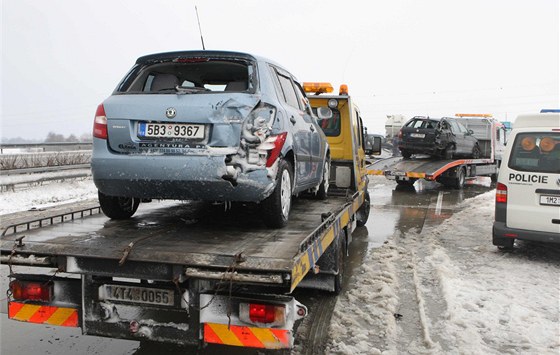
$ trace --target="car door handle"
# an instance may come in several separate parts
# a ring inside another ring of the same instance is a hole
[[[310,129],[313,133],[315,130],[314,126],[312,125],[311,124]]]
[[[290,120],[292,123],[293,124],[297,123],[296,122],[296,120],[294,116],[292,116],[291,115]]]

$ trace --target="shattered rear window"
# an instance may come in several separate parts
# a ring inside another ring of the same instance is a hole
[[[140,94],[185,93],[228,92],[255,92],[255,64],[246,60],[203,58],[177,58],[173,60],[159,61],[142,65],[136,65],[127,75],[117,89],[116,93]]]

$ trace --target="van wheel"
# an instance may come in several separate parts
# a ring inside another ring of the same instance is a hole
[[[316,197],[321,200],[325,200],[327,198],[329,185],[330,173],[330,168],[331,164],[330,162],[330,158],[327,158],[325,161],[322,181],[317,192]]]
[[[137,210],[140,203],[140,199],[138,198],[123,197],[111,196],[106,195],[98,191],[98,198],[100,205],[101,209],[106,216],[112,219],[121,220],[130,218]]]
[[[279,160],[278,169],[276,180],[276,185],[272,194],[262,202],[263,208],[262,214],[264,222],[269,228],[282,228],[287,224],[291,206],[292,192],[292,177],[293,175],[290,163],[284,160]]]
[[[361,227],[365,225],[369,217],[370,209],[370,199],[369,192],[366,191],[364,198],[364,201],[362,205],[358,210],[356,213],[356,217],[357,227]]]
[[[493,237],[493,244],[496,245],[499,250],[506,251],[510,251],[514,250],[514,245],[515,239],[513,238],[507,238]]]

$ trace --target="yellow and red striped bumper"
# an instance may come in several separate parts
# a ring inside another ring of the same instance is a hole
[[[209,343],[245,347],[272,349],[277,349],[290,348],[291,342],[290,343],[291,334],[290,330],[282,329],[262,328],[231,325],[222,324],[212,323],[204,323],[204,342]]]
[[[11,319],[26,322],[73,327],[78,327],[78,314],[77,309],[60,307],[35,305],[36,304],[28,304],[16,302],[9,302],[8,313],[8,317]]]

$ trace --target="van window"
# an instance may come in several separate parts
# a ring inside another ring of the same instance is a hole
[[[513,144],[508,166],[512,169],[520,171],[526,171],[546,173],[560,173],[560,133],[522,133],[517,135]]]

